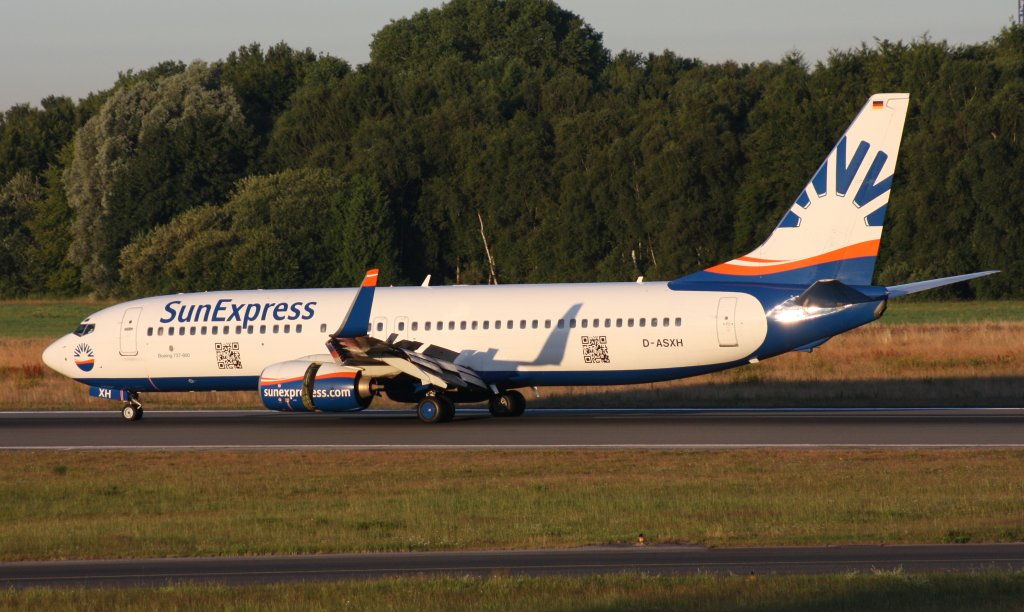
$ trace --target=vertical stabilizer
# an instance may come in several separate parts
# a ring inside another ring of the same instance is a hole
[[[881,93],[872,96],[807,184],[771,235],[763,244],[749,254],[685,277],[681,281],[760,282],[768,283],[809,284],[821,279],[834,279],[849,285],[870,285],[880,242],[896,162],[909,100],[909,93]]]

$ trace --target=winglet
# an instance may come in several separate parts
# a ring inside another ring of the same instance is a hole
[[[379,269],[370,269],[367,273],[343,322],[336,332],[332,334],[333,338],[357,337],[366,336],[368,332],[374,292],[378,281]]]

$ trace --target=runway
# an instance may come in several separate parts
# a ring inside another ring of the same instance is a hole
[[[412,411],[370,411],[348,414],[282,414],[265,411],[148,411],[140,422],[123,422],[119,412],[24,412],[0,413],[0,450],[80,449],[191,450],[256,449],[433,449],[626,448],[673,449],[767,448],[924,448],[937,447],[1024,448],[1024,409],[964,409],[887,409],[883,410],[811,409],[718,410],[672,409],[530,409],[520,418],[493,418],[483,409],[461,409],[453,423],[426,425],[418,421]]]
[[[0,588],[43,586],[115,586],[156,585],[180,582],[209,582],[239,584],[325,580],[367,579],[388,576],[440,575],[577,575],[634,572],[662,575],[703,573],[749,575],[782,574],[826,574],[901,570],[906,572],[963,571],[1018,571],[1024,568],[1024,544],[963,545],[859,546],[747,548],[715,548],[672,546],[628,547],[595,547],[549,550],[391,553],[76,561],[0,563]]]

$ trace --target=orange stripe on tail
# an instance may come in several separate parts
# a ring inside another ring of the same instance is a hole
[[[807,259],[781,263],[777,265],[755,266],[738,265],[730,262],[721,264],[707,269],[706,272],[729,275],[746,276],[757,276],[791,271],[812,266],[849,259],[864,257],[876,257],[880,246],[880,240],[871,240],[846,247]],[[749,259],[741,258],[737,261],[752,261]]]

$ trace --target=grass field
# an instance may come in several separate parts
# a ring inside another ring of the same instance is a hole
[[[0,560],[57,559],[555,547],[631,543],[643,532],[651,543],[691,543],[715,546],[865,543],[1019,542],[1024,536],[1024,451],[749,451],[710,452],[576,451],[207,452],[203,453],[113,452],[11,452],[0,455]]]
[[[262,610],[404,610],[427,611],[466,610],[483,611],[546,610],[867,610],[879,611],[984,610],[1020,610],[1024,599],[1024,574],[919,574],[881,573],[831,576],[800,576],[724,577],[706,576],[658,577],[628,574],[610,576],[572,577],[409,578],[348,582],[286,584],[240,587],[188,585],[155,588],[37,589],[0,591],[0,608],[43,610],[179,610],[183,609]]]

